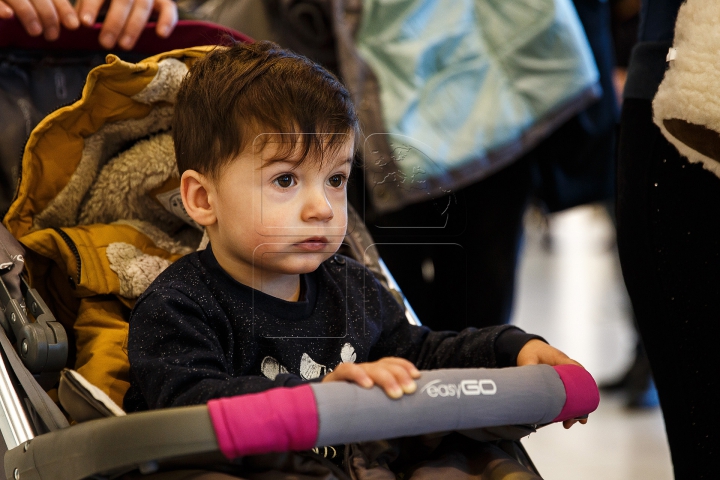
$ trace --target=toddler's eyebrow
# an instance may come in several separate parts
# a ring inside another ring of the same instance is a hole
[[[336,162],[335,166],[342,166],[348,164],[352,164],[353,160],[353,157],[348,157],[343,160],[344,159],[342,159],[337,162]]]
[[[293,166],[290,168],[294,169],[301,161],[298,159],[294,159],[286,157],[278,157],[274,158],[264,159],[262,165],[258,168],[263,169],[272,165],[280,163],[284,163]]]
[[[301,161],[300,159],[294,159],[290,157],[278,157],[274,158],[265,159],[259,169],[263,169],[276,164],[280,163],[284,163],[290,165],[292,169],[296,168]],[[353,162],[353,157],[347,157],[336,162],[334,167],[338,167]]]

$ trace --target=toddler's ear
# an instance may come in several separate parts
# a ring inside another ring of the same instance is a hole
[[[180,188],[183,204],[188,215],[196,222],[201,225],[206,227],[216,222],[216,217],[209,199],[209,191],[213,188],[210,180],[205,176],[193,170],[186,170],[181,177],[181,184]]]

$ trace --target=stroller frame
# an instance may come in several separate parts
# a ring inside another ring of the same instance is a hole
[[[143,473],[150,473],[168,465],[181,465],[193,460],[221,461],[223,448],[206,405],[153,411],[89,421],[70,427],[62,413],[40,385],[54,385],[61,368],[65,367],[68,351],[67,335],[34,289],[15,271],[20,281],[21,298],[13,297],[5,284],[5,271],[0,294],[4,315],[0,316],[0,322],[11,337],[16,337],[16,353],[4,332],[0,332],[0,340],[4,348],[0,360],[0,428],[7,450],[5,454],[5,473],[7,478],[24,479],[54,478],[70,480],[102,475],[111,478],[137,468]],[[358,215],[351,211],[350,227],[346,237],[344,251],[368,267],[405,307],[407,319],[416,325],[420,323],[377,253],[367,232],[358,226],[363,225]],[[508,453],[530,468],[535,470],[517,439],[533,431],[537,425],[503,428],[495,428],[502,423],[495,423],[484,434],[484,439],[509,439],[500,442]],[[360,388],[350,385],[339,385],[343,388]],[[29,304],[30,316],[24,310]]]
[[[187,463],[191,459],[222,461],[219,443],[206,406],[183,407],[138,413],[125,416],[88,421],[68,428],[67,424],[48,427],[35,410],[45,408],[57,408],[47,396],[38,402],[37,398],[30,400],[24,385],[18,385],[18,368],[25,369],[18,362],[21,358],[14,350],[4,351],[0,363],[0,414],[0,430],[8,450],[5,456],[5,473],[8,478],[41,478],[78,479],[96,475],[106,475],[110,478],[118,474],[137,468],[143,473],[150,473],[168,465]],[[343,245],[344,253],[353,253],[352,257],[363,259],[397,297],[403,295],[392,287],[396,284],[371,245],[369,236],[363,228],[352,228]],[[535,426],[487,430],[497,439],[503,436],[508,438],[503,447],[530,468],[534,467],[519,443],[514,440],[533,431]],[[26,301],[39,299],[35,291],[29,288],[26,292]],[[410,322],[419,322],[410,308],[406,313]],[[10,345],[4,332],[0,332],[0,339],[5,347]],[[351,211],[351,223],[360,222],[357,214]],[[8,291],[3,280],[0,289]],[[30,325],[41,325],[38,320]],[[63,347],[67,349],[67,336]]]

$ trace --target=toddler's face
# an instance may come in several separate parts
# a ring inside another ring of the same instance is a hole
[[[325,152],[322,164],[311,153],[299,167],[292,155],[289,160],[277,160],[278,143],[267,143],[259,153],[251,146],[223,169],[215,189],[214,208],[217,218],[211,236],[213,251],[222,264],[230,266],[232,275],[241,282],[258,288],[258,281],[271,279],[278,275],[294,275],[311,272],[337,251],[346,232],[347,222],[347,206],[346,183],[350,174],[353,152],[353,138],[348,134],[348,141],[332,153]]]

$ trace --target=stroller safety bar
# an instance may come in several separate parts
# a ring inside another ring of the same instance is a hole
[[[222,452],[229,459],[263,453],[309,449],[316,446],[332,445],[448,431],[522,424],[536,425],[583,416],[595,410],[599,402],[597,386],[588,372],[574,365],[551,366],[535,365],[502,369],[453,369],[422,372],[417,391],[398,400],[389,399],[380,388],[364,389],[354,384],[341,382],[317,383],[210,401],[207,406],[175,408],[91,421],[39,436],[6,452],[5,471],[8,478],[70,480],[139,466],[146,469],[156,463],[184,456]]]
[[[96,474],[109,473],[139,466],[147,468],[153,461],[216,451],[218,447],[206,406],[197,406],[154,411],[90,421],[39,436],[5,453],[5,473],[7,479],[83,479]]]

